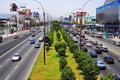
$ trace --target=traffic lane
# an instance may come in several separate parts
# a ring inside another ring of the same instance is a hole
[[[14,34],[13,35],[3,38],[3,42],[1,44],[0,42],[0,46],[2,46],[6,45],[15,40],[14,38],[15,37],[13,36],[17,34]],[[29,32],[22,32],[16,35],[19,35],[19,38],[18,39],[25,36],[26,35],[22,35],[25,34],[29,35],[31,33]]]
[[[90,52],[94,51],[94,47],[88,47],[88,54],[93,61],[94,64],[97,60],[102,60],[103,61],[101,57],[99,57],[103,54],[97,54],[97,58],[93,58],[90,56]],[[112,72],[107,64],[105,65],[107,65],[106,70],[100,70],[100,75],[103,76],[108,74],[109,73],[113,73],[113,70]]]
[[[7,62],[7,64],[2,67],[2,72],[0,72],[1,73],[3,74],[0,76],[0,79],[2,79],[2,80],[10,80],[8,79],[10,77],[10,74],[13,74],[13,73],[16,70],[17,67],[20,67],[18,66],[24,58],[26,58],[27,55],[31,55],[29,54],[31,52],[32,49],[31,49],[31,46],[33,49],[34,45],[29,45],[29,46],[26,46],[26,48],[24,48],[24,50],[23,49],[20,51],[22,58],[19,62],[17,62],[18,64],[15,65],[14,63],[16,63],[16,62],[13,62],[11,60]],[[12,67],[10,66],[9,67],[5,67],[8,66],[8,64],[12,65]],[[17,51],[15,50],[14,53]],[[33,47],[32,46],[33,46]],[[26,63],[27,64],[27,63]],[[24,66],[25,67],[25,66]],[[5,68],[5,69],[4,69]],[[14,79],[13,80],[14,80]]]
[[[9,47],[8,44],[3,46],[0,46],[0,56],[4,54],[2,53],[4,53],[9,50],[9,49],[13,47],[19,43],[24,40],[30,36],[31,36],[32,33],[28,34],[28,35],[15,40],[9,43]]]
[[[115,59],[114,57],[115,63],[116,64],[109,64],[105,63],[107,67],[107,69],[101,72],[101,75],[105,75],[109,73],[114,74],[118,74],[119,76],[120,72],[119,67],[120,66],[119,62],[115,60]],[[103,57],[104,58],[106,56],[108,56],[108,53],[103,52],[102,54],[98,54],[98,58],[94,58],[93,61],[96,62],[97,60],[101,60],[104,61]],[[95,46],[92,47],[88,49],[92,49],[90,51],[91,51],[95,50]],[[111,56],[110,54],[109,56]],[[89,52],[89,53],[90,53],[91,52]]]
[[[6,60],[5,63],[2,63],[1,68],[0,68],[0,74],[2,74],[2,75],[0,75],[0,79],[2,79],[5,80],[5,78],[7,78],[9,76],[9,73],[11,74],[13,70],[15,70],[17,66],[17,65],[24,57],[25,54],[27,54],[26,51],[28,51],[31,46],[29,45],[26,46],[26,48],[22,48],[20,51],[17,50],[22,47],[23,45],[20,46],[19,47],[13,50],[9,54],[11,54],[11,55],[7,56],[8,59]],[[19,61],[17,62],[13,62],[12,59],[11,59],[14,53],[19,52],[21,55],[22,56],[22,59]],[[24,44],[25,45],[25,44]],[[17,64],[16,63],[17,63]]]
[[[28,75],[31,69],[30,67],[33,66],[32,62],[33,64],[35,57],[36,59],[36,55],[38,54],[39,49],[35,49],[34,46],[35,45],[30,44],[31,47],[30,47],[24,56],[24,57],[17,66],[19,67],[15,68],[15,70],[10,73],[14,73],[13,74],[9,74],[7,77],[8,80],[28,80],[24,78],[28,77],[25,75]],[[37,41],[38,41],[38,40],[37,39]]]
[[[34,49],[34,48],[33,46],[29,54],[30,55],[26,55],[26,59],[25,57],[21,63],[20,63],[18,68],[13,72],[14,73],[10,75],[9,80],[27,80],[28,75],[31,70],[31,66],[33,66],[33,63],[37,55],[38,54],[40,53],[38,53],[39,49]]]
[[[10,54],[12,50],[16,49],[18,53],[20,50],[21,49],[25,47],[24,43],[25,44],[28,43],[26,46],[29,46],[30,45],[29,41],[29,37],[23,41],[22,42],[18,44],[10,50],[5,53],[3,54],[5,55],[0,56],[0,64],[1,64],[7,60],[8,56],[12,55]],[[35,38],[36,41],[41,34],[38,34]],[[9,46],[10,46],[10,45],[9,44]],[[21,48],[21,46],[22,46],[22,47]]]

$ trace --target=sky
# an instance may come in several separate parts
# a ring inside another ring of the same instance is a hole
[[[60,17],[61,16],[67,16],[68,13],[68,15],[72,12],[82,11],[81,10],[81,9],[85,3],[86,2],[90,0],[36,0],[38,1],[42,4],[45,10],[49,14],[52,16]],[[39,12],[41,15],[42,13],[41,5],[36,2],[33,0],[1,0],[0,5],[1,6],[0,10],[0,14],[5,14],[12,13],[14,12],[10,12],[10,4],[13,3],[17,3],[15,4],[20,5],[21,3],[25,3],[27,8],[30,9],[31,9],[32,12],[35,11]],[[83,9],[83,11],[89,12],[88,13],[89,15],[94,16],[96,15],[96,8],[97,8],[103,5],[105,1],[106,0],[92,0],[86,4]]]

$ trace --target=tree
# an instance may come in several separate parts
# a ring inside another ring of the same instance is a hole
[[[102,77],[101,80],[115,80],[112,74],[108,74],[108,75]]]
[[[73,72],[69,66],[66,66],[63,70],[61,76],[61,80],[76,80],[75,74]]]
[[[67,60],[63,57],[61,57],[59,63],[59,67],[61,72],[67,64]]]

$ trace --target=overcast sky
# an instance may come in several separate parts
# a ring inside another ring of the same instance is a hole
[[[83,4],[87,1],[89,0],[36,0],[38,1],[42,4],[47,12],[53,16],[59,16],[57,17],[61,16],[65,16],[65,14],[67,14],[71,12],[75,12],[79,10],[78,9],[82,8]],[[10,11],[10,5],[11,3],[15,3],[19,5],[19,4],[24,3],[25,3],[27,8],[31,9],[31,11],[35,11],[42,12],[42,11],[41,9],[37,9],[38,7],[41,8],[40,4],[39,4],[32,0],[1,0],[0,5],[1,6],[0,10],[0,14],[3,13],[13,13],[11,12]],[[91,16],[95,16],[96,14],[96,8],[103,5],[105,1],[106,0],[93,0],[91,1],[85,5],[84,9],[83,10],[88,12]]]

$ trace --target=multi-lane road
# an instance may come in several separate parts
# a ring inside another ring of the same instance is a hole
[[[12,47],[8,50],[3,53],[0,57],[0,80],[27,80],[27,79],[29,76],[31,70],[37,57],[39,53],[40,52],[38,51],[42,49],[39,49],[34,48],[34,44],[30,44],[29,39],[30,36],[27,36],[27,37],[23,39],[20,41],[18,41],[18,43],[13,46],[15,47]],[[22,58],[20,61],[13,62],[12,59],[13,54],[17,52],[18,54],[19,52]],[[1,45],[3,46],[7,44],[9,46],[10,43],[12,42],[13,38],[12,36],[7,38],[6,38],[7,40],[2,43]],[[38,34],[35,37],[35,41],[38,41],[39,36],[43,35],[42,34],[42,32]],[[10,42],[8,43],[7,43],[8,38],[9,38]],[[22,35],[22,33],[20,37],[22,37],[23,37],[26,35]],[[21,39],[22,38],[20,38],[17,40]],[[1,50],[2,48],[2,47],[0,48]],[[41,45],[42,47],[42,42]],[[13,43],[14,45],[14,42]]]
[[[112,52],[115,52],[113,50],[115,49],[110,50],[112,49],[108,46],[110,45],[105,45],[105,46],[109,47],[109,51],[107,52],[102,52],[102,54],[98,54],[98,57],[96,58],[92,58],[95,63],[97,60],[101,60],[104,61],[103,57],[104,58],[106,56],[112,56],[114,60],[114,62],[116,63],[112,64],[105,63],[107,68],[105,69],[107,70],[101,70],[101,75],[105,75],[109,73],[114,74],[120,75],[120,68],[119,70],[120,62],[119,63],[118,59],[120,56],[120,54],[116,53],[118,54]],[[99,42],[103,41],[102,45],[103,44],[104,45],[104,43],[107,43],[112,45],[115,46],[113,43],[115,41],[111,41],[106,39],[100,38],[95,38],[94,36],[94,38],[87,35],[85,36],[93,41],[95,41]],[[91,46],[93,47],[88,47],[88,54],[92,51],[94,51],[96,47],[93,45]],[[117,46],[116,45],[116,47],[117,47]],[[119,48],[119,47],[118,46],[118,48]]]

